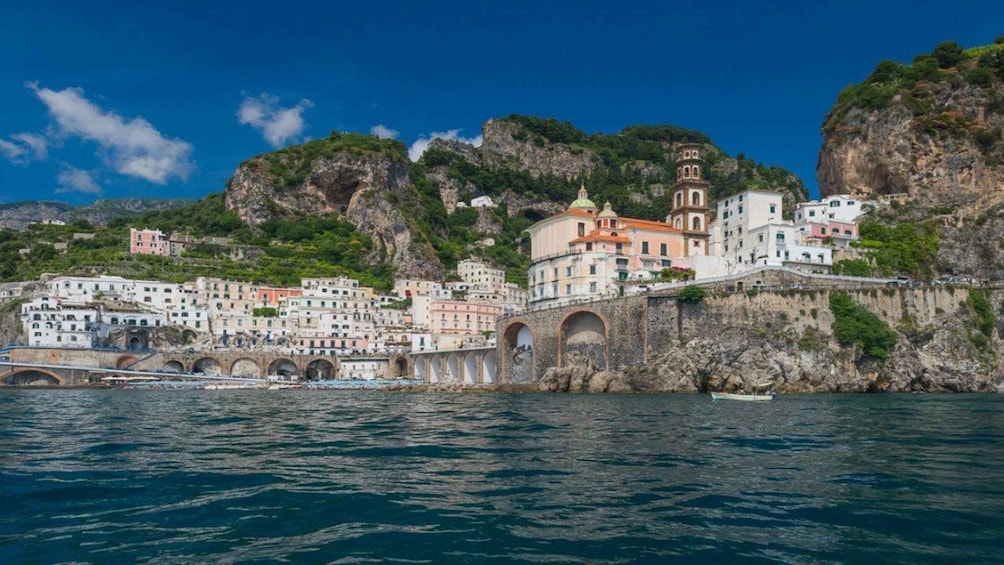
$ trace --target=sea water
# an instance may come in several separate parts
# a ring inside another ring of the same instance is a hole
[[[708,395],[434,394],[369,391],[15,390],[0,390],[0,563],[496,563],[1004,563],[1004,395],[852,395],[782,396],[769,403],[712,402]]]

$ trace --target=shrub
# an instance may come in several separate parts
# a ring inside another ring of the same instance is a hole
[[[870,357],[878,359],[887,359],[889,350],[894,347],[897,340],[897,335],[889,329],[888,325],[874,314],[857,303],[845,292],[832,292],[829,298],[829,306],[834,315],[834,321],[832,326],[834,334],[840,344],[845,346],[854,345],[859,346],[863,357]]]
[[[692,285],[687,285],[677,295],[677,300],[681,302],[690,303],[701,303],[706,296],[707,292],[703,287]]]
[[[982,335],[987,338],[991,337],[996,325],[996,317],[990,304],[985,295],[981,292],[974,289],[970,289],[969,295],[968,305],[972,308],[976,316],[977,327]]]

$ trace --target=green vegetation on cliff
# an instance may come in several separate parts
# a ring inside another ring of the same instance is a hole
[[[0,230],[0,281],[34,280],[44,273],[87,275],[108,274],[133,278],[183,282],[201,276],[217,277],[276,285],[298,285],[301,278],[347,276],[358,279],[362,284],[384,290],[391,289],[393,282],[393,269],[386,262],[371,266],[366,258],[373,249],[372,238],[358,232],[352,224],[337,218],[314,217],[298,220],[278,220],[266,222],[254,232],[222,207],[223,194],[214,194],[189,206],[145,214],[139,219],[116,219],[106,228],[96,228],[84,222],[64,226],[35,224],[24,231]],[[128,233],[130,227],[160,229],[168,233],[184,233],[199,237],[227,237],[228,244],[200,243],[187,248],[180,258],[129,254]],[[81,231],[95,233],[92,239],[74,239],[73,234]],[[56,244],[66,244],[65,249],[57,249]]]
[[[911,112],[915,118],[914,126],[918,131],[935,136],[971,135],[988,154],[1001,139],[1001,130],[988,130],[972,117],[950,110],[946,105],[949,99],[939,94],[945,87],[958,90],[968,87],[977,89],[983,94],[985,111],[1004,114],[1004,99],[996,85],[1004,79],[1004,37],[1000,37],[994,44],[965,50],[954,42],[942,42],[929,54],[918,54],[909,65],[886,60],[880,62],[863,83],[848,86],[840,92],[834,106],[825,118],[823,129],[827,134],[842,133],[841,122],[854,109],[870,112],[898,103]]]
[[[834,335],[842,346],[858,345],[862,357],[868,357],[885,360],[897,341],[897,336],[886,323],[873,313],[857,303],[845,292],[831,292],[829,296],[829,306],[834,316],[834,321],[832,327]]]
[[[299,145],[294,145],[256,157],[243,163],[250,164],[257,160],[265,164],[269,173],[278,181],[281,187],[290,187],[305,183],[313,161],[322,158],[333,158],[336,154],[345,152],[360,155],[372,152],[377,152],[406,163],[408,162],[407,147],[403,142],[391,139],[380,139],[375,136],[348,132],[333,132],[326,138],[312,140]]]

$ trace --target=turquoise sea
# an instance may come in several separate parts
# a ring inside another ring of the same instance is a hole
[[[782,396],[770,403],[712,402],[708,396],[390,393],[381,391],[5,390],[0,390],[0,564],[57,563],[857,563],[1004,563],[1004,395],[848,395]]]

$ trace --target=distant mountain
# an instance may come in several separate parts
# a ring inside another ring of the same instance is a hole
[[[122,198],[120,199],[100,199],[88,205],[74,206],[62,202],[52,201],[25,201],[0,205],[0,229],[5,228],[21,230],[33,222],[42,222],[46,220],[57,220],[69,223],[79,220],[85,220],[96,225],[103,225],[115,218],[132,218],[147,212],[177,208],[192,204],[196,200],[190,199]]]

